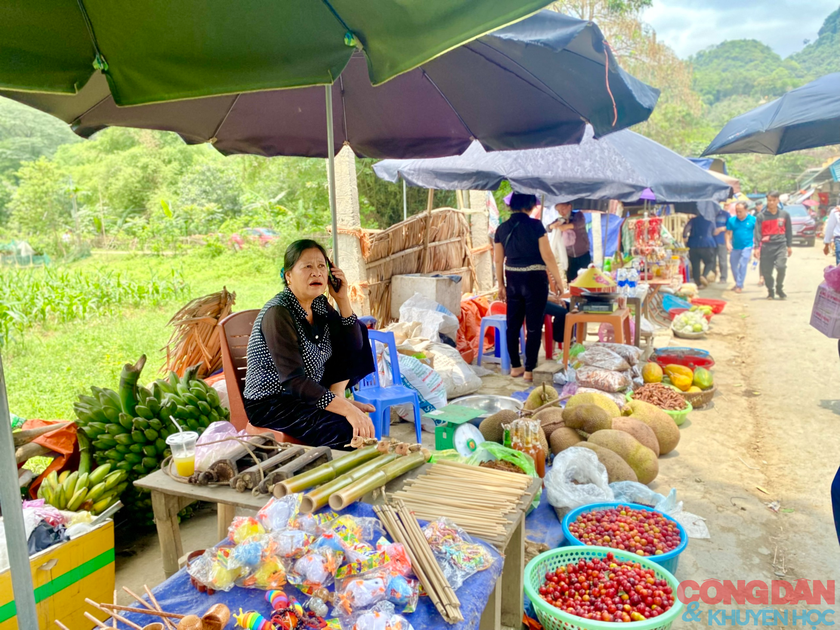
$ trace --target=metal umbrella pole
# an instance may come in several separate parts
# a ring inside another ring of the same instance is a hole
[[[0,356],[0,505],[2,509],[5,532],[5,539],[10,565],[18,627],[22,630],[38,630],[38,622],[26,535],[22,510],[9,407],[2,361]]]
[[[333,244],[333,263],[339,267],[338,231],[336,197],[335,172],[335,158],[333,116],[332,84],[325,87],[326,97],[326,115],[328,154],[328,172],[329,198],[332,224]]]

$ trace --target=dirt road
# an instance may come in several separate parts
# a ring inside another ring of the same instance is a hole
[[[687,510],[706,517],[712,540],[691,542],[679,565],[679,579],[760,580],[824,580],[840,578],[840,547],[834,530],[829,492],[840,459],[840,365],[836,340],[830,340],[808,325],[816,288],[829,261],[820,248],[795,248],[789,260],[786,301],[766,301],[766,290],[757,286],[757,271],[750,271],[744,293],[738,295],[722,288],[706,292],[708,297],[721,296],[729,302],[723,315],[715,317],[709,339],[694,344],[710,351],[716,360],[715,377],[719,392],[712,407],[693,413],[683,429],[678,450],[662,459],[656,488],[664,492],[675,486]],[[708,626],[705,615],[702,623],[676,622],[675,627]],[[778,512],[767,506],[778,501]]]

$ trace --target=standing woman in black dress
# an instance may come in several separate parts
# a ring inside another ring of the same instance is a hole
[[[367,413],[375,410],[372,406],[347,399],[344,391],[375,370],[365,327],[359,322],[351,307],[346,279],[342,271],[331,265],[323,247],[313,240],[298,240],[286,249],[282,274],[286,289],[267,302],[255,320],[247,349],[247,368],[244,401],[246,413],[252,425],[284,432],[310,446],[322,445],[341,449],[355,436],[374,437],[374,428]],[[328,288],[339,309],[330,306],[325,293]],[[330,276],[341,283],[331,284]]]
[[[499,226],[495,235],[494,256],[499,287],[499,299],[507,302],[507,345],[511,362],[511,376],[524,376],[525,381],[532,381],[540,350],[542,329],[549,288],[548,271],[560,287],[562,286],[562,276],[549,244],[545,228],[539,220],[531,219],[527,214],[538,204],[535,195],[514,193],[510,201],[511,217]],[[524,321],[526,329],[525,366],[521,365],[518,349],[520,329]]]

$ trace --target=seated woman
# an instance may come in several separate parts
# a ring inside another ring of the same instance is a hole
[[[298,240],[286,249],[282,273],[285,289],[266,303],[255,320],[247,348],[248,363],[244,396],[245,409],[251,425],[283,432],[308,445],[342,448],[355,436],[375,437],[373,424],[367,414],[375,408],[345,398],[345,390],[373,371],[374,366],[366,331],[352,311],[346,279],[342,271],[330,263],[323,247],[313,240]],[[327,288],[338,306],[338,312],[329,304],[325,294]],[[337,291],[329,280],[330,274],[341,283]]]

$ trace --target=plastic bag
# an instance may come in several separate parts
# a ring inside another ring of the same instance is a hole
[[[384,569],[380,569],[362,575],[358,575],[336,581],[336,609],[334,615],[351,614],[356,610],[364,608],[369,608],[382,601],[388,601],[395,605],[397,611],[408,613],[414,612],[419,598],[419,589],[417,581]]]
[[[230,410],[229,396],[227,390],[227,381],[223,378],[218,381],[212,384],[212,386],[215,390],[220,400],[220,406],[226,409]]]
[[[230,547],[207,549],[204,554],[190,563],[187,569],[188,574],[198,582],[208,588],[218,591],[231,591],[236,584],[236,580],[243,574],[243,569],[238,566],[234,568],[228,568],[227,563],[231,549]]]
[[[232,423],[225,421],[218,421],[210,424],[198,439],[196,443],[195,456],[195,464],[196,470],[203,471],[208,469],[213,462],[226,458],[237,450],[240,444],[237,440],[227,438],[239,437],[249,437],[245,431],[237,431]]]
[[[608,323],[600,323],[598,330],[598,336],[599,342],[606,343],[615,343],[615,331],[613,325]],[[632,318],[629,323],[630,333],[630,338],[635,340],[635,322]]]
[[[637,364],[641,359],[643,352],[643,350],[635,346],[626,344],[604,343],[597,343],[592,346],[595,347],[601,347],[609,350],[624,358],[631,367]]]
[[[234,518],[228,530],[228,539],[234,543],[239,544],[253,537],[262,535],[266,533],[265,529],[256,518],[240,516]]]
[[[428,349],[433,357],[434,370],[438,373],[443,382],[447,398],[452,399],[474,393],[481,388],[482,382],[472,369],[463,359],[457,349],[445,344],[431,343]]]
[[[34,529],[28,539],[28,550],[30,555],[32,555],[49,548],[57,544],[70,540],[63,525],[54,526],[42,520]]]
[[[829,266],[824,269],[824,276],[825,282],[828,287],[836,292],[840,292],[840,265],[835,266]]]
[[[533,459],[524,453],[504,446],[494,442],[485,441],[479,445],[479,448],[491,454],[496,459],[510,462],[522,469],[528,475],[532,477],[538,477]],[[541,487],[537,494],[533,500],[530,509],[535,509],[539,506],[542,490]]]
[[[260,524],[269,532],[279,531],[291,527],[298,516],[302,496],[299,492],[279,498],[272,497],[258,512],[256,517]]]
[[[579,386],[592,388],[613,393],[626,390],[631,385],[632,381],[619,372],[598,368],[584,366],[576,370],[576,379]]]
[[[400,354],[398,358],[402,382],[401,384],[414,390],[418,393],[420,411],[427,412],[444,407],[447,403],[447,394],[444,383],[439,374],[433,369],[415,358]],[[413,421],[413,405],[399,405],[395,407],[400,417]],[[390,365],[388,357],[386,353],[386,363]]]
[[[420,332],[421,336],[435,342],[440,340],[439,333],[455,338],[459,327],[458,318],[444,307],[438,303],[423,296],[417,292],[400,306],[400,322],[419,322],[423,325]]]
[[[423,528],[423,532],[433,552],[436,559],[453,590],[457,590],[462,585],[464,581],[477,572],[484,570],[492,566],[494,559],[483,545],[474,542],[466,532],[452,522],[444,518],[440,518],[436,521],[430,522]]]
[[[586,366],[619,372],[623,372],[630,369],[630,366],[625,359],[613,351],[601,346],[593,346],[581,354],[577,358],[579,362]]]
[[[339,617],[342,628],[350,630],[414,630],[406,618],[396,613],[394,605],[386,601],[382,601],[369,610],[360,610],[348,615],[343,615]]]
[[[344,553],[327,546],[312,548],[304,555],[296,561],[288,575],[288,581],[306,593],[310,593],[317,589],[329,586],[334,582],[336,572],[344,558]]]
[[[551,469],[544,480],[549,503],[558,510],[571,510],[584,505],[613,500],[614,494],[609,485],[607,471],[594,452],[580,448],[570,448],[558,454],[555,458]]]

